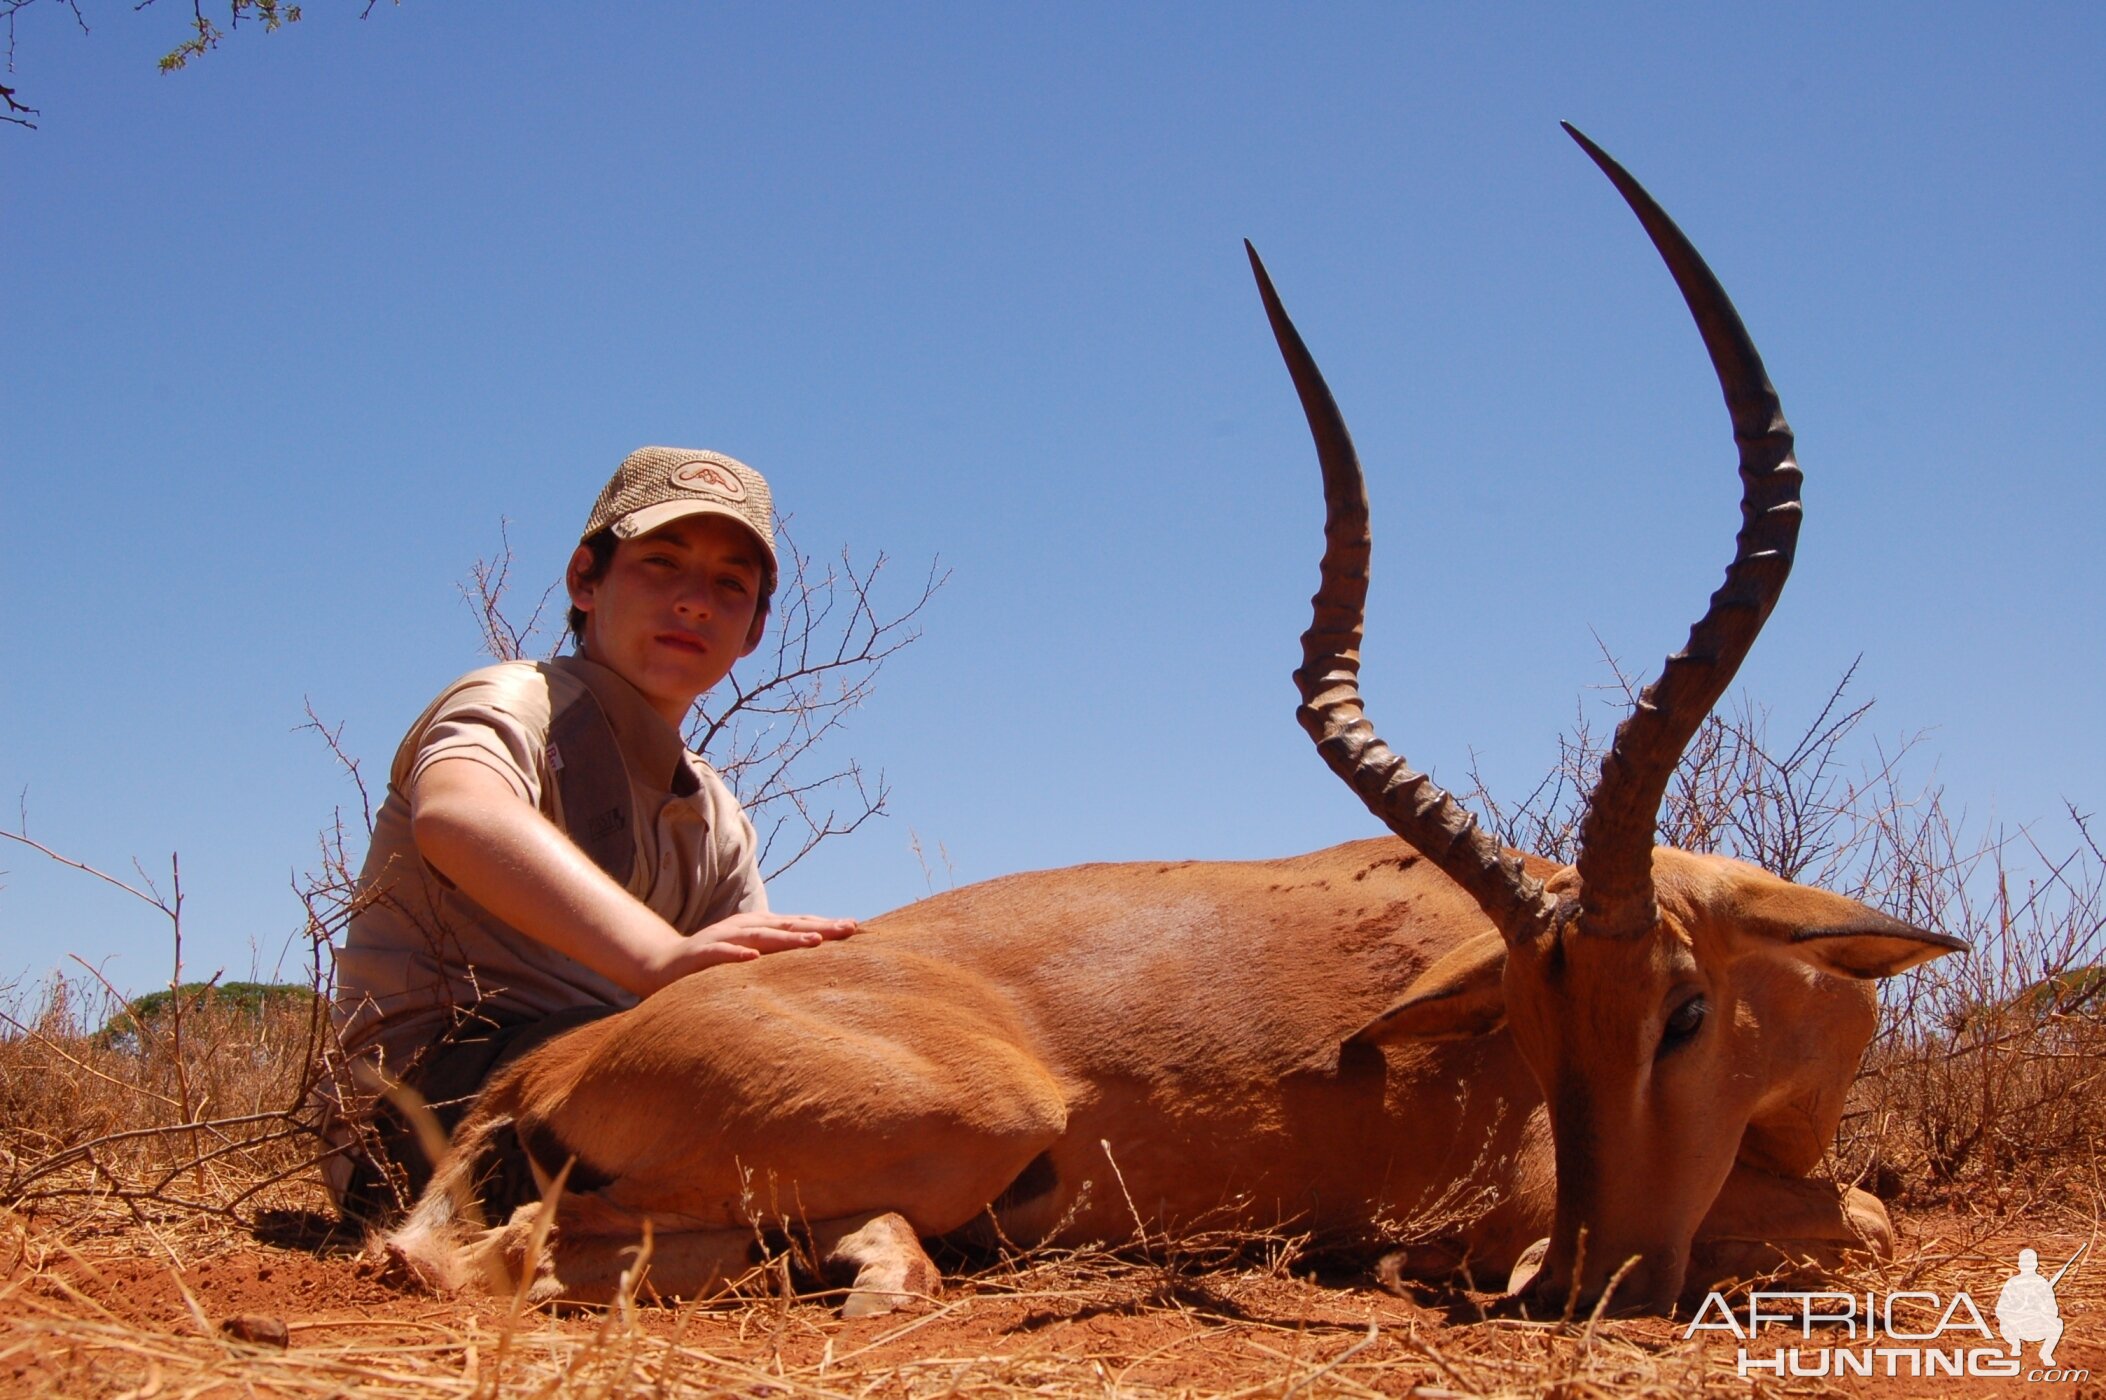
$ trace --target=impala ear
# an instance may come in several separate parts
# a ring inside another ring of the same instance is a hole
[[[1940,932],[1920,929],[1865,908],[1860,916],[1839,925],[1808,927],[1793,931],[1788,940],[1794,951],[1824,971],[1848,978],[1868,979],[1885,978],[1948,953],[1972,951],[1967,941]]]
[[[1971,951],[1967,941],[1944,933],[1918,928],[1834,893],[1765,878],[1758,883],[1750,880],[1737,901],[1735,925],[1743,932],[1787,951],[1827,974],[1861,980],[1887,977],[1948,953]]]
[[[1507,950],[1502,936],[1490,930],[1459,945],[1437,960],[1412,984],[1402,999],[1349,1038],[1348,1043],[1378,1044],[1401,1040],[1442,1041],[1466,1039],[1494,1032],[1505,1023],[1504,972]]]

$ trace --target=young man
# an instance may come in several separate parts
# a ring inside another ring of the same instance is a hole
[[[427,1103],[447,1130],[493,1071],[556,1033],[628,1006],[687,974],[852,934],[854,921],[770,912],[758,870],[755,831],[724,783],[681,739],[689,709],[760,642],[776,577],[769,489],[757,471],[720,453],[646,446],[625,459],[598,499],[565,575],[576,654],[544,663],[510,662],[471,672],[444,691],[408,732],[394,760],[337,970],[336,1024],[344,1062],[337,1066],[329,1186],[347,1216],[384,1223],[428,1181],[432,1162],[397,1094],[375,1101],[374,1091],[399,1084]],[[532,1196],[523,1160],[507,1167],[508,1187]]]

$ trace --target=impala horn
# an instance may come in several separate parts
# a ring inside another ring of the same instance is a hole
[[[1801,519],[1800,470],[1793,456],[1793,437],[1760,358],[1726,293],[1687,239],[1635,179],[1569,122],[1563,127],[1604,172],[1636,215],[1671,273],[1699,329],[1724,394],[1739,452],[1742,520],[1733,560],[1681,651],[1672,655],[1617,730],[1581,828],[1577,865],[1581,886],[1580,929],[1613,937],[1644,934],[1658,923],[1651,864],[1660,806],[1673,771],[1691,738],[1726,689],[1777,601],[1790,570]]]
[[[1722,385],[1739,446],[1743,520],[1734,560],[1683,650],[1673,655],[1618,730],[1581,830],[1581,929],[1610,935],[1642,933],[1658,922],[1651,877],[1651,851],[1665,787],[1685,746],[1728,684],[1772,609],[1789,571],[1800,518],[1799,481],[1790,431],[1758,355],[1724,292],[1687,240],[1628,173],[1568,123],[1564,127],[1606,173],[1641,221],[1690,307]],[[1383,823],[1430,858],[1478,902],[1511,944],[1549,927],[1556,902],[1452,797],[1383,744],[1366,718],[1358,681],[1371,538],[1364,477],[1344,421],[1312,357],[1286,314],[1255,249],[1245,242],[1267,315],[1308,419],[1323,474],[1327,514],[1321,579],[1295,680],[1303,700],[1296,716],[1328,764]]]
[[[1343,418],[1324,380],[1283,307],[1253,246],[1245,245],[1275,337],[1303,405],[1321,464],[1326,503],[1325,548],[1311,626],[1302,636],[1303,664],[1293,676],[1303,699],[1296,716],[1330,767],[1390,829],[1418,849],[1477,901],[1511,945],[1547,926],[1555,904],[1540,882],[1525,874],[1521,861],[1480,830],[1472,816],[1447,793],[1383,744],[1366,718],[1358,683],[1370,548],[1369,510],[1363,474]]]

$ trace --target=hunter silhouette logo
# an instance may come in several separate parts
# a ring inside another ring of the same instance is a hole
[[[2038,1253],[2030,1248],[2021,1249],[2018,1256],[2018,1271],[2004,1283],[1995,1307],[1998,1330],[2015,1357],[2021,1354],[2023,1342],[2040,1342],[2039,1360],[2043,1367],[2055,1367],[2054,1350],[2064,1331],[2054,1289],[2089,1245],[2083,1246],[2052,1277],[2044,1278],[2038,1272]]]
[[[1893,1292],[1787,1291],[1754,1290],[1746,1295],[1743,1313],[1718,1292],[1710,1292],[1683,1334],[1685,1340],[1701,1332],[1730,1332],[1740,1343],[1736,1369],[1741,1377],[1766,1373],[1776,1377],[1993,1377],[2039,1382],[2086,1382],[2089,1369],[2058,1369],[2054,1353],[2065,1331],[2054,1289],[2090,1248],[2087,1242],[2050,1276],[2041,1275],[2037,1250],[2023,1247],[2017,1255],[2018,1271],[2003,1282],[1994,1305],[1995,1329],[1969,1293],[1908,1289]],[[2021,1358],[2026,1343],[2038,1343],[2038,1366],[2028,1367]],[[1774,1329],[1789,1329],[1781,1338]]]

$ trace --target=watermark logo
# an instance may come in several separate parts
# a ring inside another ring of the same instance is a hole
[[[2064,1330],[2054,1289],[2089,1248],[2086,1244],[2049,1277],[2040,1272],[2038,1251],[2025,1247],[2017,1256],[2017,1270],[2003,1282],[1994,1306],[1994,1330],[1969,1293],[1904,1290],[1888,1294],[1829,1291],[1753,1291],[1739,1310],[1716,1291],[1709,1294],[1683,1334],[1686,1340],[1702,1332],[1729,1332],[1739,1341],[1737,1374],[1784,1377],[1991,1377],[2034,1381],[2079,1382],[2090,1380],[2089,1370],[2058,1368],[2054,1354]],[[2027,1366],[2023,1353],[2027,1344],[2037,1344],[2037,1365]]]

